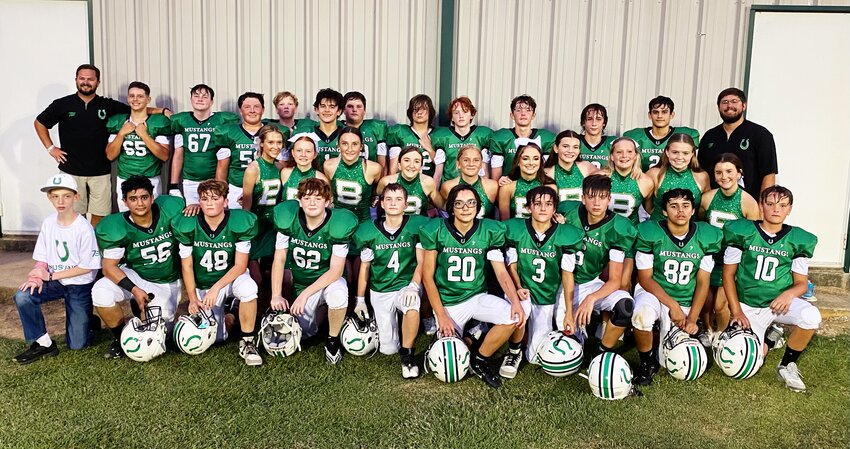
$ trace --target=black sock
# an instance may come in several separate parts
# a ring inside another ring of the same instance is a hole
[[[111,333],[113,336],[114,340],[119,341],[120,341],[121,334],[123,329],[123,324],[119,324],[118,326],[109,329]]]
[[[522,342],[516,342],[518,343],[510,342],[509,343],[509,348],[512,352],[516,352],[520,350],[521,350],[522,344]]]
[[[599,344],[599,351],[602,352],[613,352],[613,348],[610,348],[606,346],[601,342]]]
[[[412,355],[413,353],[412,348],[408,348],[402,347],[399,350],[399,355],[403,357],[405,356]]]
[[[638,351],[641,363],[643,364],[646,363],[651,363],[652,361],[653,356],[653,352],[654,351],[650,350],[645,352]]]
[[[340,344],[340,340],[339,336],[330,336],[330,334],[327,338],[327,346],[332,349],[334,349],[338,348]]]
[[[790,363],[795,363],[803,351],[797,351],[790,348],[786,346],[785,352],[779,365],[782,366],[786,366]]]
[[[765,344],[768,348],[769,349],[773,349],[776,344],[776,341],[771,339],[765,338]]]

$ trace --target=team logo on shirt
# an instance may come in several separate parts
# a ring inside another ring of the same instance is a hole
[[[105,109],[99,109],[98,112],[98,117],[102,120],[106,119],[107,116],[106,113]]]
[[[66,241],[62,241],[62,246],[64,249],[64,257],[61,253],[59,249],[61,243],[57,240],[55,240],[55,244],[57,248],[57,254],[62,262],[66,262],[69,258],[70,254],[69,253],[68,246]]]
[[[750,144],[749,139],[742,139],[742,140],[740,144],[740,149],[742,150],[746,150],[748,149]]]

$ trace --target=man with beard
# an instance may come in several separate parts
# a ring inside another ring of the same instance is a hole
[[[755,198],[760,198],[760,193],[766,188],[775,184],[775,177],[778,172],[775,142],[771,133],[766,128],[743,118],[747,105],[746,93],[736,88],[726,88],[718,96],[717,101],[718,109],[723,123],[706,132],[699,145],[698,162],[701,167],[713,167],[722,153],[733,153],[743,161],[743,176],[744,190]],[[711,188],[719,188],[715,181],[711,178]]]
[[[80,200],[75,203],[76,212],[83,214],[91,213],[91,222],[94,226],[105,216],[111,214],[111,197],[112,191],[110,178],[111,164],[105,152],[109,134],[106,127],[108,118],[116,114],[130,114],[130,107],[123,103],[95,94],[100,82],[100,71],[95,65],[84,64],[77,67],[75,81],[77,92],[54,101],[34,120],[34,126],[39,139],[48,153],[59,165],[59,171],[72,175],[79,188]],[[53,143],[48,130],[59,123],[59,136],[61,143],[61,148]],[[168,109],[147,108],[148,115],[163,112]]]

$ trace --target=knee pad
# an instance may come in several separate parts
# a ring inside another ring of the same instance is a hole
[[[347,290],[335,289],[330,291],[326,291],[325,301],[329,309],[344,309],[348,307],[348,301]]]
[[[631,323],[634,329],[640,331],[645,331],[647,332],[652,331],[654,324],[658,319],[656,311],[651,307],[644,306],[633,310],[633,313],[631,317]]]
[[[92,289],[92,294],[91,292],[93,306],[106,308],[107,307],[111,307],[116,305],[117,301],[113,292],[102,284],[102,281],[107,280],[106,278],[103,278],[95,283]]]
[[[821,323],[822,319],[820,312],[815,306],[809,306],[801,311],[800,320],[798,324],[798,328],[810,330],[818,329]]]
[[[250,302],[256,299],[258,295],[258,288],[256,282],[247,275],[241,275],[232,283],[232,291],[234,296],[241,302]]]
[[[627,327],[631,324],[634,307],[634,301],[629,298],[623,298],[617,302],[612,310],[612,316],[610,320],[611,323],[619,327]]]

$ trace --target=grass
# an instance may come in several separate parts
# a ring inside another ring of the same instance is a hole
[[[810,391],[796,394],[780,386],[773,370],[782,354],[773,350],[761,371],[752,380],[732,381],[710,366],[704,377],[686,384],[660,372],[653,386],[642,389],[645,395],[611,403],[595,399],[580,376],[556,379],[531,366],[523,366],[518,377],[494,391],[472,376],[454,385],[443,384],[430,374],[414,381],[402,381],[397,357],[358,358],[347,355],[339,367],[325,365],[320,346],[312,346],[288,359],[266,359],[262,367],[247,367],[238,359],[235,343],[214,347],[202,356],[191,357],[171,352],[147,364],[106,360],[101,355],[108,343],[103,338],[95,347],[79,352],[64,350],[57,356],[20,368],[9,359],[25,346],[19,341],[0,340],[0,447],[30,448],[59,447],[472,447],[651,447],[724,448],[847,447],[850,440],[850,399],[848,363],[850,337],[816,338],[800,362]],[[636,356],[633,350],[626,357],[634,364]]]

